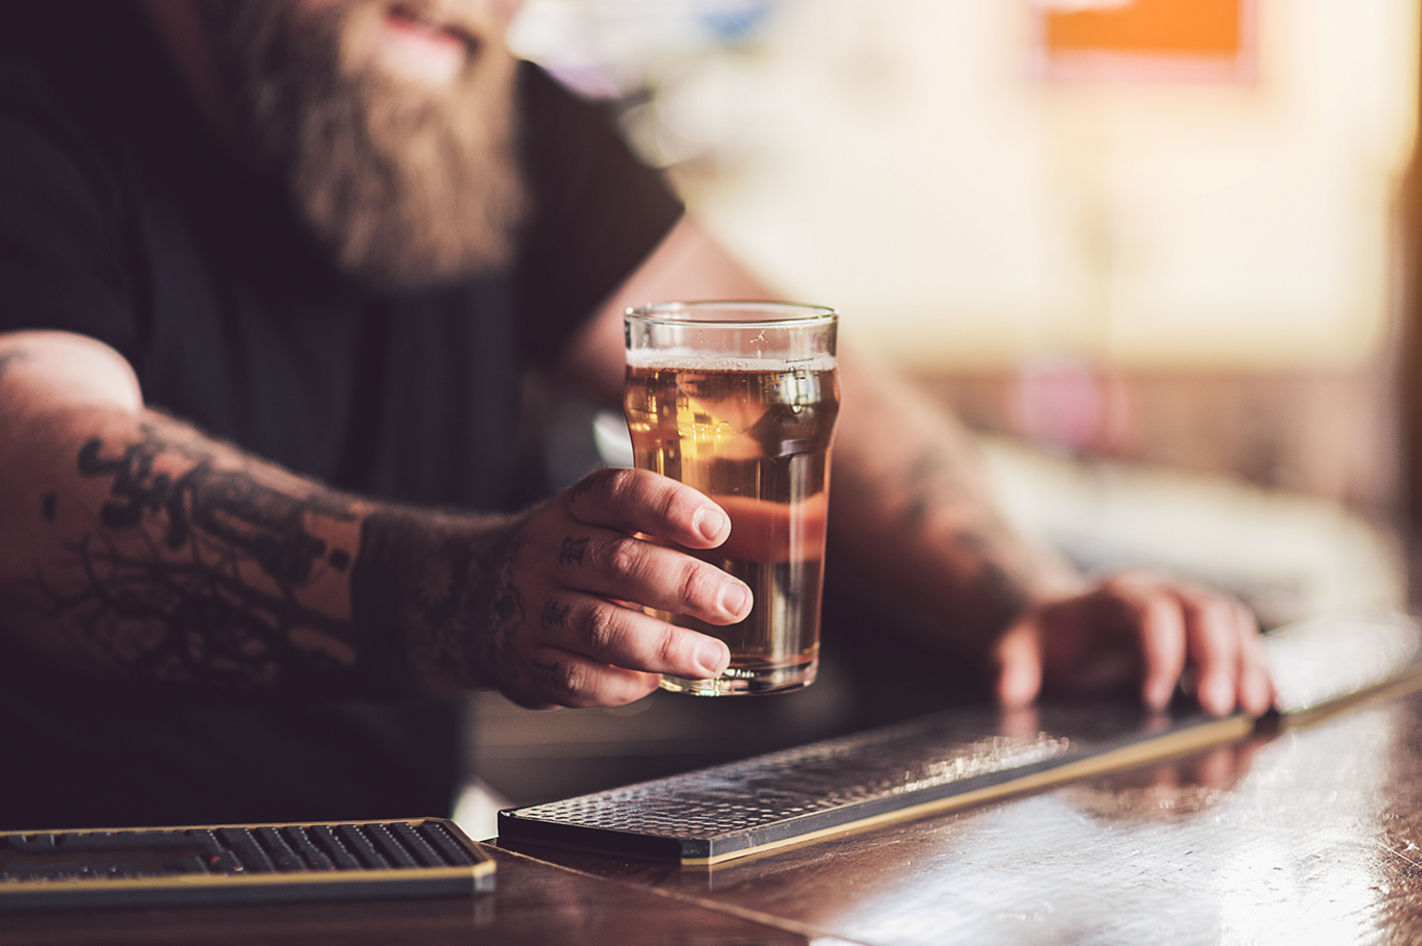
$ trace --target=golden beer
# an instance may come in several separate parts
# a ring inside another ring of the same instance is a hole
[[[805,358],[708,359],[652,350],[629,351],[624,401],[637,467],[661,473],[700,490],[724,508],[733,523],[729,539],[718,549],[691,552],[747,582],[755,597],[749,617],[734,625],[716,626],[685,616],[654,612],[661,618],[725,640],[732,654],[729,669],[712,681],[664,676],[664,688],[703,695],[777,692],[809,685],[817,669],[831,446],[840,402],[833,349]]]

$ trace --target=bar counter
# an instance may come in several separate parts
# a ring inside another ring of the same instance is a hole
[[[1415,942],[1422,939],[1422,694],[1414,693],[1165,763],[1084,779],[1057,788],[945,814],[835,837],[710,868],[692,868],[544,848],[492,849],[499,867],[497,892],[472,898],[231,907],[17,913],[0,917],[0,944],[160,943],[165,944],[369,943],[770,944],[894,944]]]

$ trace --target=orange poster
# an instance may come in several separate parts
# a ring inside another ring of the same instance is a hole
[[[1252,78],[1255,71],[1255,0],[1036,0],[1034,12],[1038,54],[1047,76],[1054,78],[1082,78],[1240,80]]]

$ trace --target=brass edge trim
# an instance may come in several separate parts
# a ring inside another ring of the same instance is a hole
[[[14,881],[0,885],[0,903],[8,895],[32,895],[37,892],[71,893],[77,890],[128,890],[251,887],[280,887],[353,883],[359,884],[398,881],[407,881],[413,884],[442,879],[474,879],[493,870],[483,865],[470,865],[466,867],[410,869],[349,870],[324,872],[243,874],[239,875],[183,874],[143,879],[117,879],[97,881],[74,880]]]
[[[1280,714],[1280,726],[1285,729],[1305,728],[1316,725],[1342,713],[1378,705],[1408,694],[1422,688],[1422,664],[1415,664],[1383,683],[1366,686],[1356,691],[1295,712]]]
[[[945,811],[1057,784],[1115,768],[1124,768],[1242,738],[1252,732],[1256,721],[1252,716],[1236,714],[1054,767],[973,791],[908,807],[779,841],[754,846],[707,858],[683,858],[680,865],[691,867],[713,866],[733,860],[794,846],[834,835],[852,832]]]
[[[102,827],[30,828],[0,831],[0,836],[9,835],[88,833],[137,833],[159,831],[213,830],[232,828],[248,829],[266,827],[274,828],[355,825],[386,825],[399,822],[418,823],[433,822],[459,830],[459,837],[467,837],[452,819],[426,816],[403,819],[382,819],[281,822],[217,823],[190,825],[156,825],[117,827]]]
[[[497,871],[496,864],[476,841],[469,840],[473,854],[481,858],[473,864],[437,867],[350,869],[321,872],[266,872],[258,874],[176,874],[138,880],[104,879],[104,889],[141,889],[157,887],[230,885],[235,883],[243,886],[284,885],[294,882],[307,883],[364,882],[408,878],[412,880],[458,878],[468,876],[477,879]],[[468,838],[451,819],[424,817],[407,819],[336,821],[271,822],[112,828],[27,829],[0,832],[0,836],[11,835],[89,833],[132,834],[156,831],[216,830],[225,828],[300,827],[355,825],[387,825],[399,820],[414,823],[434,822],[455,830],[454,837],[457,843]],[[40,886],[21,886],[30,883],[54,885],[55,881],[39,882],[15,881],[0,885],[0,898],[8,891],[30,893],[38,890]]]

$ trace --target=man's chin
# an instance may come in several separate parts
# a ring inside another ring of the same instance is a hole
[[[287,182],[300,215],[340,269],[361,281],[384,287],[411,288],[457,281],[500,268],[511,254],[526,201],[517,157],[515,99],[518,63],[497,38],[500,33],[487,4],[471,0],[232,0],[235,6],[215,2],[208,15],[257,151]]]

